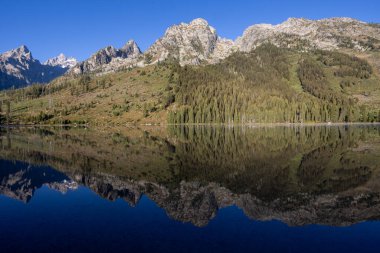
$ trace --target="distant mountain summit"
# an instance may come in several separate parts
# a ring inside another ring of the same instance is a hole
[[[114,48],[113,46],[109,46],[105,48],[101,49],[94,54],[88,59],[77,64],[70,72],[76,74],[81,74],[93,72],[107,72],[114,71],[124,66],[130,66],[137,63],[138,58],[142,54],[140,49],[134,40],[129,40],[122,48],[118,49]]]
[[[28,48],[24,44],[18,48],[8,51],[0,55],[0,89],[5,89],[13,87],[17,88],[28,85],[34,83],[45,83],[49,82],[53,79],[64,74],[69,68],[58,65],[46,65],[42,64],[37,60],[33,58],[32,54]]]
[[[215,29],[211,26],[210,26],[206,20],[199,18],[190,22],[189,24],[183,23],[169,27],[166,31],[163,37],[159,39],[149,48],[145,54],[146,59],[150,62],[162,61],[166,59],[171,58],[178,60],[181,65],[207,63],[214,63],[232,53],[233,41],[219,37]]]
[[[44,63],[45,65],[54,66],[59,66],[62,68],[71,68],[75,66],[78,63],[76,59],[72,57],[67,58],[63,53],[62,53],[57,56],[48,60]]]

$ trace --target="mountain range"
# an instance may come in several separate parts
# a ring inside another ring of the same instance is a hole
[[[25,86],[34,83],[46,83],[59,76],[66,74],[107,73],[137,66],[144,66],[171,59],[178,61],[182,66],[189,65],[211,64],[216,63],[237,51],[248,52],[256,48],[262,44],[270,42],[276,46],[301,50],[321,49],[326,50],[342,50],[356,52],[366,52],[380,49],[380,25],[368,23],[350,18],[333,18],[317,20],[312,20],[301,18],[290,18],[279,25],[259,24],[249,27],[235,41],[220,37],[217,32],[206,20],[199,18],[187,23],[183,23],[169,27],[161,38],[154,42],[145,52],[141,52],[135,41],[130,40],[120,49],[109,46],[94,53],[90,58],[79,63],[73,58],[67,58],[62,54],[47,61],[43,64],[33,58],[31,53],[25,46],[0,54],[0,89]]]
[[[91,125],[204,124],[308,123],[325,122],[380,122],[380,25],[367,23],[350,18],[335,18],[316,20],[291,18],[278,25],[259,24],[250,27],[234,41],[223,38],[203,18],[169,27],[162,36],[143,53],[134,40],[129,40],[121,49],[110,46],[99,50],[88,59],[78,63],[73,59],[61,55],[42,64],[33,58],[26,46],[1,54],[2,88],[28,86],[24,88],[0,92],[0,124],[87,124]],[[36,82],[49,82],[49,84],[28,85]]]

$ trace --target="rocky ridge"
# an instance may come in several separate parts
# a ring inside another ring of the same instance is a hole
[[[326,50],[351,49],[361,51],[367,51],[379,46],[380,38],[380,27],[376,26],[351,18],[333,18],[317,20],[311,20],[303,18],[290,18],[282,23],[277,25],[265,24],[254,25],[246,29],[241,37],[237,38],[235,42],[236,47],[241,51],[249,51],[263,43],[269,42],[278,46],[283,47],[303,49],[322,49]]]
[[[263,24],[253,25],[245,30],[242,36],[234,41],[220,37],[217,33],[216,29],[209,25],[207,21],[198,17],[189,23],[182,23],[169,27],[161,38],[160,38],[143,53],[141,57],[121,57],[113,47],[102,49],[75,69],[74,73],[103,72],[111,72],[123,68],[134,66],[142,66],[152,64],[169,59],[176,60],[182,65],[214,64],[227,57],[234,52],[239,51],[247,52],[264,43],[271,43],[280,47],[293,48],[301,50],[319,49],[332,50],[347,49],[357,51],[368,51],[380,49],[380,26],[367,23],[350,18],[332,18],[317,20],[312,20],[301,18],[290,18],[279,25]],[[138,50],[133,50],[138,56],[142,53]],[[97,59],[105,59],[104,61],[97,61]]]
[[[115,71],[122,67],[130,67],[136,64],[141,54],[141,51],[135,41],[129,40],[123,47],[119,49],[114,48],[113,46],[109,46],[100,50],[94,54],[88,59],[79,63],[71,69],[70,73],[75,74],[82,74],[92,72],[100,72],[105,73]]]

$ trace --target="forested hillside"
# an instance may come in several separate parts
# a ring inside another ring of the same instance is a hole
[[[130,68],[114,73],[99,76],[93,75],[64,76],[55,80],[48,85],[35,85],[22,89],[8,91],[0,93],[1,107],[0,119],[3,123],[20,124],[54,124],[87,123],[95,125],[152,124],[183,124],[218,123],[231,124],[280,123],[347,122],[374,122],[380,119],[380,83],[377,69],[364,59],[343,53],[319,50],[303,52],[290,49],[279,48],[270,44],[265,44],[248,53],[237,52],[233,54],[218,64],[198,66],[181,66],[174,61],[169,60],[142,68]]]
[[[280,48],[266,44],[247,54],[237,53],[231,56],[220,64],[210,65],[203,67],[185,67],[179,69],[179,90],[176,95],[176,102],[180,105],[178,109],[172,111],[169,116],[169,121],[173,123],[246,123],[269,122],[330,122],[375,121],[379,119],[380,108],[378,102],[380,83],[371,66],[364,60],[337,52],[317,51],[302,53]],[[361,101],[355,96],[359,90],[364,90],[365,101]]]

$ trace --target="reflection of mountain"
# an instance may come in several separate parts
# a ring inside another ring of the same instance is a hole
[[[155,129],[149,132],[145,132],[135,129],[120,130],[115,134],[100,131],[49,129],[10,130],[4,133],[0,139],[1,159],[20,160],[35,164],[48,164],[78,183],[90,188],[104,198],[111,200],[122,198],[134,206],[144,194],[164,208],[170,217],[199,226],[206,225],[217,213],[220,208],[232,205],[240,207],[248,217],[260,220],[279,219],[291,225],[317,224],[346,225],[366,220],[379,219],[380,211],[380,159],[378,155],[380,148],[379,127],[301,127],[283,128],[236,129],[212,128],[186,129],[173,129],[170,134],[162,129]]]
[[[16,199],[27,202],[31,199],[35,191],[36,190],[44,185],[62,192],[66,192],[68,188],[75,187],[75,184],[69,182],[69,178],[62,173],[48,167],[36,167],[20,162],[15,162],[0,160],[0,194]]]

